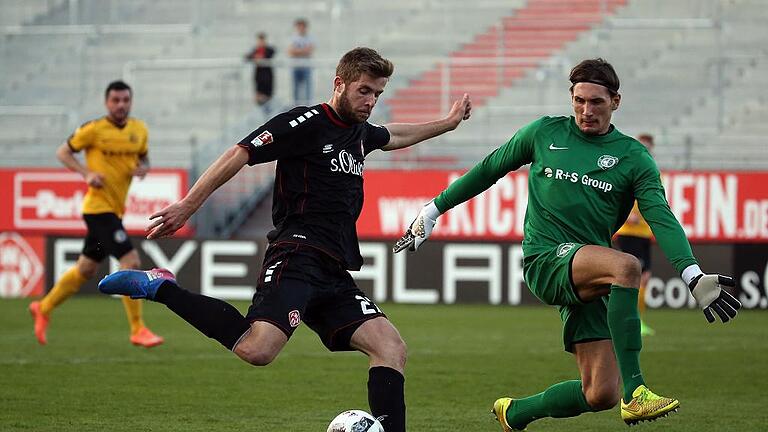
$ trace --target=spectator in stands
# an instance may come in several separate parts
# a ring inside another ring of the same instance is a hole
[[[87,231],[82,251],[75,265],[62,274],[51,290],[42,300],[33,302],[28,306],[34,320],[34,333],[41,346],[47,343],[46,332],[51,312],[79,290],[81,286],[94,277],[102,261],[110,255],[118,260],[121,269],[135,269],[140,267],[140,259],[125,231],[122,222],[129,187],[134,176],[144,178],[149,169],[147,136],[147,128],[143,121],[129,117],[132,100],[132,89],[122,81],[114,81],[108,85],[105,94],[106,116],[87,122],[78,128],[57,150],[56,154],[61,163],[72,171],[81,174],[88,188],[81,207]],[[149,348],[161,344],[163,339],[147,329],[142,318],[142,301],[123,297],[123,302],[129,322],[131,331],[129,339],[132,344]],[[85,166],[73,154],[85,150]]]
[[[645,297],[646,287],[651,275],[651,239],[653,235],[648,224],[640,213],[636,200],[632,209],[625,223],[616,233],[615,242],[617,248],[638,258],[642,267],[638,297],[638,308],[640,313],[641,335],[646,336],[652,336],[656,332],[645,322]],[[641,143],[652,153],[654,146],[653,136],[649,134],[639,134],[636,139]]]
[[[298,105],[307,105],[312,98],[312,68],[308,63],[314,51],[315,47],[314,39],[307,33],[308,24],[306,19],[300,18],[293,22],[297,33],[294,35],[289,48],[289,56],[296,59],[292,72],[293,80],[293,91],[294,103]]]
[[[247,61],[254,63],[254,73],[253,77],[254,91],[254,100],[256,104],[263,107],[266,114],[269,114],[268,103],[271,100],[273,92],[273,71],[271,63],[269,61],[275,55],[275,49],[267,43],[267,36],[265,32],[261,32],[256,35],[257,40],[256,45],[245,57]]]

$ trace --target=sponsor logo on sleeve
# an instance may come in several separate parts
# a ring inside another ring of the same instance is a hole
[[[251,141],[251,143],[255,146],[259,146],[269,144],[269,143],[273,142],[273,135],[268,131],[264,131]]]

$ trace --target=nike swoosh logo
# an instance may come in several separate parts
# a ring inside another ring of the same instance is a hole
[[[624,410],[636,415],[636,414],[640,414],[642,410],[642,407],[635,407],[637,408],[627,405],[622,406],[623,410]]]
[[[551,143],[549,146],[549,149],[552,150],[566,150],[569,148],[567,147],[558,147],[553,144],[555,143]]]
[[[632,378],[634,378],[638,377],[642,375],[641,373],[636,373],[638,374],[634,374],[633,373]]]

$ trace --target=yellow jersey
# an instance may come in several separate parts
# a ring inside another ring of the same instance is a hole
[[[616,233],[616,235],[637,237],[644,238],[651,238],[653,234],[650,227],[641,214],[639,210],[637,201],[636,200],[627,220],[621,228]],[[636,217],[637,222],[629,222]]]
[[[125,211],[125,202],[135,169],[139,164],[139,160],[148,154],[148,131],[146,125],[141,120],[129,118],[123,127],[116,126],[106,116],[88,122],[79,127],[68,139],[68,145],[75,153],[85,149],[85,159],[88,170],[102,174],[104,178],[103,187],[99,188],[89,187],[83,201],[82,214],[114,213],[121,219]]]

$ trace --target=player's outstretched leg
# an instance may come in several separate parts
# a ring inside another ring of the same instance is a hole
[[[143,298],[153,300],[160,285],[166,281],[172,281],[175,285],[175,278],[172,272],[163,268],[155,268],[149,271],[133,270],[122,270],[106,276],[99,282],[98,287],[101,292],[107,294],[116,294],[128,296],[134,299],[138,299]]]
[[[217,299],[189,292],[178,285],[172,272],[166,269],[155,269],[147,271],[131,270],[122,270],[106,276],[99,284],[99,289],[102,293],[126,295],[132,298],[144,298],[164,304],[171,310],[193,326],[207,336],[216,340],[231,351],[237,342],[244,333],[250,329],[250,324],[238,310],[229,304]]]
[[[166,269],[156,268],[149,271],[131,270],[122,270],[107,276],[99,283],[99,289],[103,292],[109,294],[119,294],[131,297],[122,299],[131,328],[130,342],[134,345],[149,348],[157,346],[164,342],[163,338],[155,334],[145,326],[141,318],[141,303],[137,299],[144,298],[153,299],[159,286],[166,280],[176,282],[173,273]]]
[[[671,412],[676,412],[680,405],[678,400],[657,395],[650,390],[645,385],[641,385],[636,388],[632,394],[632,398],[627,404],[622,399],[621,406],[621,414],[622,418],[629,426],[644,421],[651,421],[666,416]]]
[[[589,405],[583,392],[581,380],[571,380],[554,384],[541,393],[520,399],[502,398],[496,400],[491,411],[502,426],[503,432],[518,431],[524,431],[529,423],[537,419],[548,417],[557,418],[574,417],[586,412],[594,411]]]
[[[514,428],[509,425],[507,418],[507,413],[510,407],[514,404],[514,399],[506,397],[504,398],[500,398],[495,401],[491,409],[491,413],[494,415],[500,424],[504,432],[521,431],[525,431],[528,429],[520,429]]]

